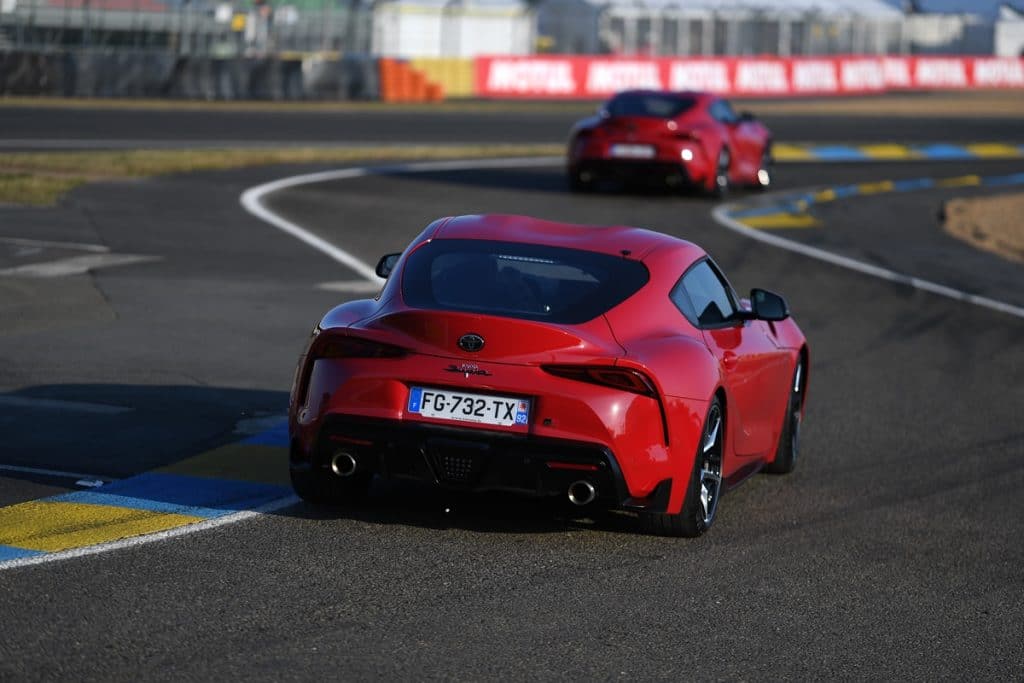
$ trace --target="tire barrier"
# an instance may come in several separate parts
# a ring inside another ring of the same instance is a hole
[[[380,97],[377,59],[360,55],[333,56],[301,55],[226,58],[178,57],[170,53],[134,50],[52,52],[0,51],[0,95],[124,98],[168,98],[210,100],[374,100]]]

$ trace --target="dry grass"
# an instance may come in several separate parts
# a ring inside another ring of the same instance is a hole
[[[967,199],[957,198],[945,203],[945,217],[944,230],[953,236],[977,248],[997,254],[1009,260],[1024,264],[1024,223],[1020,218],[1024,213],[1024,194],[1019,193],[999,196]]]
[[[564,152],[561,145],[429,145],[362,148],[292,148],[270,149],[172,150],[156,150],[49,152],[5,154],[0,161],[0,203],[46,206],[54,204],[64,193],[85,182],[134,178],[201,171],[216,171],[263,165],[325,163],[349,164],[353,163],[503,157],[525,157],[559,155]]]
[[[237,111],[260,112],[387,112],[391,111],[416,112],[504,113],[521,111],[532,112],[567,112],[579,114],[594,113],[598,100],[512,100],[456,99],[431,103],[388,103],[380,101],[347,101],[329,100],[307,101],[268,101],[254,100],[220,101],[168,99],[101,98],[85,98],[9,96],[0,98],[0,106],[80,110],[99,109],[173,111]]]
[[[0,204],[16,204],[36,206],[45,206],[54,204],[61,195],[86,182],[86,178],[71,176],[50,176],[27,173],[9,173],[0,171]]]
[[[399,111],[433,113],[443,112],[480,113],[550,112],[583,115],[593,113],[599,101],[488,100],[484,99],[452,100],[439,103],[386,103],[374,101],[290,101],[278,102],[256,101],[203,101],[199,100],[68,98],[46,97],[0,97],[0,107],[42,107],[64,109],[98,109],[194,111],[347,112]],[[737,107],[765,115],[796,115],[898,117],[946,117],[952,115],[965,118],[1024,117],[1024,90],[972,90],[960,92],[896,92],[882,95],[776,98],[772,99],[736,98]]]

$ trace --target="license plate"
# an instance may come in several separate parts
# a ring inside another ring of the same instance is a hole
[[[654,147],[650,145],[634,144],[613,144],[610,149],[611,156],[622,158],[649,159],[655,157],[655,151]]]
[[[420,387],[411,387],[408,403],[408,412],[425,417],[464,422],[501,426],[524,426],[528,424],[530,408],[530,400],[521,398],[479,394]]]

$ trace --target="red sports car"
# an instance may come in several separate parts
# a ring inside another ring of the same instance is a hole
[[[492,215],[445,218],[432,223],[401,253],[382,257],[376,272],[387,280],[377,299],[353,301],[332,309],[320,322],[300,360],[290,400],[290,471],[296,493],[309,502],[335,503],[356,500],[366,492],[373,476],[410,479],[460,491],[511,491],[533,496],[561,496],[575,505],[635,510],[647,531],[695,537],[711,526],[723,491],[758,471],[788,472],[795,466],[808,372],[808,346],[781,296],[754,288],[749,301],[740,301],[713,260],[696,244],[639,228],[568,225],[519,216]]]
[[[714,196],[723,196],[733,183],[765,188],[771,183],[772,140],[770,131],[750,113],[736,113],[728,101],[709,93],[637,90],[620,92],[602,106],[598,115],[578,122],[570,133],[567,168],[570,190],[588,191],[604,178],[630,182],[654,180],[666,187],[695,186]]]

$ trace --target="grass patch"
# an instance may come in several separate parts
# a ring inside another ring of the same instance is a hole
[[[86,182],[85,178],[69,176],[52,176],[23,173],[8,173],[0,171],[0,204],[15,204],[35,206],[51,206],[65,193]]]
[[[217,171],[264,165],[328,163],[350,164],[357,163],[475,158],[557,156],[564,152],[562,145],[437,145],[397,146],[380,147],[243,149],[90,151],[72,152],[38,152],[5,154],[0,160],[0,202],[41,206],[52,205],[66,192],[86,182],[135,178],[202,171]]]

